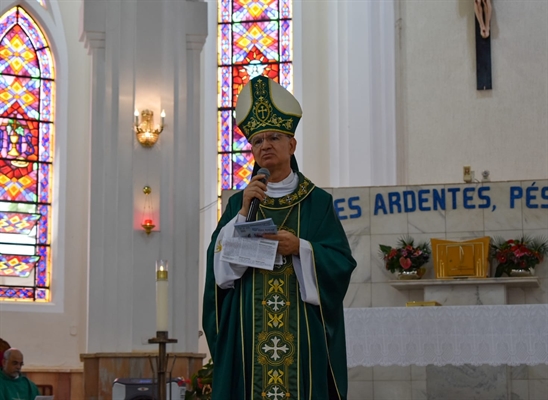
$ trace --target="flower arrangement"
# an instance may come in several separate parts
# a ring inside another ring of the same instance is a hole
[[[528,236],[524,236],[518,239],[510,239],[506,240],[499,237],[495,238],[491,244],[492,256],[498,263],[494,277],[500,277],[503,273],[511,277],[513,269],[529,270],[534,268],[538,263],[542,262],[544,258],[548,253],[548,242],[546,238],[533,238]]]
[[[213,363],[211,358],[202,368],[192,375],[190,379],[187,382],[187,390],[185,396],[185,400],[210,400],[212,395],[212,387],[211,387],[213,376]]]
[[[421,242],[415,246],[414,241],[411,237],[406,237],[398,240],[397,248],[380,244],[380,248],[381,256],[385,262],[386,269],[393,273],[397,272],[401,273],[405,271],[417,271],[419,278],[423,275],[425,271],[423,265],[427,263],[430,257],[431,250],[429,244],[426,242]]]

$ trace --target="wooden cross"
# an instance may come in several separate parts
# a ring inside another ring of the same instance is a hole
[[[477,90],[492,90],[491,58],[490,33],[490,24],[492,9],[491,0],[474,0],[474,8],[476,17],[475,21],[476,53],[477,85]]]

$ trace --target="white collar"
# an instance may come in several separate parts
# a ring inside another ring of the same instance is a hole
[[[297,172],[291,172],[286,178],[279,182],[274,183],[269,181],[267,184],[267,189],[266,194],[270,197],[275,198],[279,198],[287,195],[295,191],[298,185],[299,180]]]

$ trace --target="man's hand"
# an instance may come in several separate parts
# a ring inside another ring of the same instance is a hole
[[[262,202],[266,197],[265,191],[266,193],[267,188],[266,184],[260,181],[260,180],[265,178],[265,175],[259,174],[252,178],[252,179],[248,185],[244,190],[243,195],[242,207],[238,214],[248,217],[247,216],[249,212],[250,204],[253,198],[257,198]]]
[[[280,230],[277,234],[264,234],[263,238],[272,240],[276,240],[279,242],[277,252],[283,256],[292,255],[299,255],[300,241],[295,235],[288,231],[284,230]]]

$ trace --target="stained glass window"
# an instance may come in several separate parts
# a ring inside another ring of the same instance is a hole
[[[268,76],[292,92],[292,19],[291,0],[219,0],[218,15],[218,82],[219,86],[218,101],[218,196],[224,189],[243,189],[249,183],[254,163],[251,148],[244,135],[234,124],[234,110],[238,95],[244,85],[252,78],[259,75]]]
[[[0,17],[0,301],[27,301],[46,302],[51,300],[51,213],[52,194],[54,121],[54,96],[55,90],[53,57],[48,43],[41,29],[28,13],[20,7],[15,7]]]

